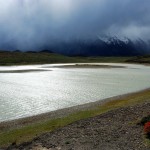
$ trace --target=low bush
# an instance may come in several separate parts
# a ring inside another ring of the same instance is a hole
[[[148,116],[143,118],[140,123],[142,125],[144,125],[148,122],[150,122],[150,115]]]
[[[146,123],[145,123],[144,127],[144,131],[148,139],[149,137],[150,139],[150,121]]]

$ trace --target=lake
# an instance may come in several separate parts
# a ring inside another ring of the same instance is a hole
[[[73,106],[79,105],[104,99],[123,94],[134,92],[145,89],[150,87],[150,67],[148,66],[128,64],[120,64],[104,63],[101,65],[105,65],[120,66],[118,67],[104,67],[100,68],[96,67],[59,67],[65,64],[49,65],[50,64],[42,65],[14,66],[0,67],[0,122],[8,120],[16,119],[35,115],[60,109]]]

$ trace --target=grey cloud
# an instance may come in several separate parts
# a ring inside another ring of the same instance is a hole
[[[108,0],[4,0],[0,0],[0,49],[10,47],[18,49],[37,49],[49,44],[54,44],[55,42],[68,41],[76,39],[81,39],[81,40],[93,38],[100,36],[108,35],[122,37],[127,37],[132,39],[141,38],[145,40],[149,40],[150,30],[150,10],[149,8],[150,4],[149,0]]]

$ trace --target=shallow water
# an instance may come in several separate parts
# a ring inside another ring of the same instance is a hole
[[[4,73],[0,73],[0,121],[10,120],[25,117],[47,112],[59,109],[82,104],[104,99],[110,97],[133,92],[141,90],[150,87],[150,67],[146,66],[139,65],[119,64],[121,66],[125,66],[126,68],[68,68],[55,68],[52,66],[59,66],[58,64],[56,65],[42,65],[22,66],[0,67],[0,72],[7,71]],[[43,71],[34,72],[34,68],[36,70],[42,69]],[[10,72],[13,70],[23,70],[18,72]],[[117,64],[106,64],[109,65],[119,65]],[[33,70],[28,72],[27,70]],[[48,71],[44,71],[45,70],[50,70]]]

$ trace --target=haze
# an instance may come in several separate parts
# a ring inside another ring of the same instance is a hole
[[[55,43],[66,41],[71,41],[76,39],[83,40],[87,40],[97,38],[97,37],[114,36],[121,38],[127,37],[133,40],[140,38],[145,41],[149,41],[150,29],[150,10],[149,8],[150,4],[149,0],[140,1],[142,0],[75,0],[4,0],[0,0],[0,49],[20,49],[24,50],[33,49],[39,49],[47,45],[52,45]]]

